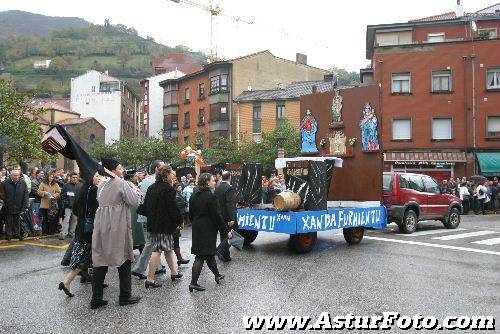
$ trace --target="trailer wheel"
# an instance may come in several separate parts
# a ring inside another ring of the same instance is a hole
[[[252,242],[256,239],[258,235],[258,231],[250,230],[246,230],[240,229],[237,231],[244,239],[244,246],[248,246],[252,244]]]
[[[364,228],[360,227],[357,227],[353,228],[344,228],[343,231],[344,239],[347,240],[345,241],[351,245],[358,244],[362,241],[364,234]]]
[[[290,240],[292,244],[292,245],[297,252],[301,254],[310,252],[314,247],[316,243],[317,239],[317,232],[312,232],[308,233],[304,233],[292,235],[290,235]]]

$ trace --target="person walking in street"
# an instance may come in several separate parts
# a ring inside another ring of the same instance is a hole
[[[147,230],[147,217],[142,215],[138,215],[137,222],[143,225],[144,232],[145,244],[141,252],[139,257],[135,263],[132,269],[132,275],[137,277],[140,279],[147,279],[145,273],[152,254],[152,246],[150,240],[149,233]],[[155,183],[156,177],[159,168],[166,163],[160,160],[154,160],[150,167],[150,175],[143,180],[139,186],[141,192],[144,196],[147,192],[148,188]],[[167,272],[162,268],[161,264],[159,262],[156,272],[158,274]]]
[[[10,177],[3,184],[3,190],[0,195],[3,199],[6,224],[5,229],[6,239],[10,241],[14,234],[20,241],[24,240],[20,226],[20,214],[29,208],[29,193],[27,185],[21,176],[21,171],[15,168],[12,172]]]
[[[112,178],[100,184],[97,191],[98,208],[95,215],[92,239],[92,254],[93,268],[91,309],[95,309],[106,305],[107,301],[103,300],[103,285],[109,267],[118,267],[120,285],[119,306],[134,304],[140,302],[140,297],[131,297],[131,261],[134,261],[130,210],[130,206],[138,206],[140,195],[139,189],[134,189],[130,183],[124,180],[124,170],[118,161],[111,159],[102,159],[102,166],[110,171]]]
[[[191,252],[195,255],[195,259],[192,269],[192,278],[189,287],[190,293],[194,290],[203,291],[206,289],[197,283],[205,261],[214,275],[216,283],[219,285],[224,276],[219,273],[215,259],[217,236],[218,232],[230,239],[232,235],[224,221],[218,208],[218,202],[217,197],[211,192],[215,190],[216,182],[212,174],[208,173],[203,173],[198,180],[198,191],[191,197],[190,204],[190,211],[189,213],[192,224],[192,245]]]
[[[147,218],[147,229],[149,233],[149,238],[152,246],[152,252],[147,280],[145,282],[145,288],[157,288],[162,286],[157,282],[155,272],[160,260],[161,253],[163,252],[171,273],[171,280],[174,281],[182,277],[182,274],[178,273],[173,260],[174,239],[173,235],[176,231],[178,227],[182,226],[182,217],[176,202],[176,191],[173,187],[173,175],[172,168],[168,165],[163,165],[158,168],[156,176],[156,182],[148,188],[144,201],[144,208]]]
[[[483,215],[485,215],[485,204],[487,197],[487,189],[484,185],[480,184],[479,183],[476,189],[476,194],[478,202],[478,206],[477,209],[476,214],[478,214],[478,212],[482,212]]]
[[[236,219],[236,197],[234,188],[230,185],[230,173],[226,171],[221,176],[222,180],[216,188],[214,193],[218,200],[218,205],[224,222],[229,229],[236,229],[235,223]],[[224,262],[227,262],[231,261],[230,250],[230,246],[225,231],[220,231],[220,243],[217,249],[217,255],[220,260]]]
[[[470,209],[469,204],[469,198],[470,194],[468,189],[467,186],[466,182],[462,182],[459,188],[459,198],[461,199],[463,207],[463,213],[466,214],[468,213]]]
[[[38,189],[38,194],[41,198],[40,209],[40,216],[42,224],[42,234],[45,235],[50,234],[54,234],[57,228],[58,221],[58,217],[57,200],[60,196],[61,190],[58,184],[55,179],[56,172],[49,172],[44,180]]]
[[[75,296],[70,291],[70,286],[76,276],[80,274],[84,283],[93,281],[88,273],[88,269],[91,264],[91,244],[92,240],[93,224],[98,206],[97,197],[97,187],[100,181],[100,176],[96,173],[90,183],[86,181],[78,191],[74,200],[73,208],[73,212],[77,217],[77,223],[75,231],[75,241],[71,257],[70,266],[71,270],[60,284],[58,288],[63,291],[67,296],[71,297]]]
[[[190,225],[189,216],[189,202],[191,197],[195,190],[195,181],[192,177],[189,181],[188,185],[182,190],[182,194],[184,197],[186,201],[187,205],[186,209],[186,213],[184,217],[184,221],[186,225]]]
[[[62,188],[61,195],[61,201],[64,208],[64,217],[61,231],[59,239],[63,240],[67,237],[73,238],[75,232],[76,224],[76,217],[73,213],[73,208],[77,185],[79,177],[78,174],[73,172],[70,176],[69,182],[65,183]]]
[[[187,213],[187,207],[188,205],[186,199],[183,194],[183,190],[181,185],[177,182],[177,187],[175,199],[178,208],[181,215],[182,221],[181,225],[177,227],[173,235],[174,245],[174,249],[173,249],[177,259],[177,265],[179,266],[183,264],[188,264],[189,260],[185,259],[182,255],[180,247],[180,243],[181,231],[184,227],[187,219],[186,217]]]

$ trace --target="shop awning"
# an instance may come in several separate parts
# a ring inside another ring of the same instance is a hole
[[[390,152],[384,153],[384,161],[391,162],[407,162],[411,163],[420,162],[445,163],[450,163],[467,162],[465,152],[444,152]]]
[[[479,164],[480,170],[480,174],[487,177],[500,175],[500,152],[482,152],[477,154],[477,159]]]

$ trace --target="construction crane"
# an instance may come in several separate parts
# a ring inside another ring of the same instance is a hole
[[[170,0],[176,3],[182,3],[196,7],[210,13],[210,21],[211,25],[210,34],[210,63],[219,59],[217,40],[216,42],[216,16],[223,16],[235,21],[248,24],[253,24],[253,21],[243,19],[239,17],[228,15],[222,12],[220,7],[217,5],[213,5],[212,0],[210,0],[208,5],[200,3],[196,1],[192,0]]]

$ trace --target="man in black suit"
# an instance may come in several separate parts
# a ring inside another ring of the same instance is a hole
[[[224,221],[230,229],[234,229],[238,228],[235,224],[236,220],[236,201],[235,190],[230,183],[230,173],[226,171],[222,173],[222,182],[216,187],[215,191],[219,204],[219,208]],[[224,262],[231,261],[230,252],[229,250],[230,246],[228,242],[227,235],[221,232],[220,237],[221,242],[217,248],[217,255],[220,260]]]

